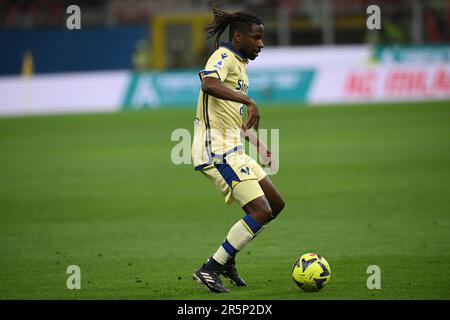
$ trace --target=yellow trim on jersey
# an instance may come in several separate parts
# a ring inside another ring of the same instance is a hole
[[[254,234],[250,227],[249,227],[243,219],[240,220],[242,223],[247,229],[252,236],[254,236]]]

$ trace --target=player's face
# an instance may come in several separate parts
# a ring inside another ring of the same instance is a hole
[[[254,60],[258,55],[264,46],[263,40],[262,39],[264,35],[264,28],[262,24],[261,25],[253,24],[250,32],[243,33],[242,44],[241,51],[248,60]]]

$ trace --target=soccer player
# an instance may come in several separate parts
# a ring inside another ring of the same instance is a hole
[[[193,278],[212,292],[221,293],[231,291],[222,284],[221,275],[237,286],[246,286],[246,282],[240,276],[236,268],[235,256],[241,250],[257,235],[261,232],[266,224],[277,216],[284,207],[285,203],[266,173],[257,162],[246,154],[241,143],[241,136],[255,145],[269,166],[275,166],[271,153],[255,134],[260,120],[259,110],[254,100],[247,96],[249,85],[246,69],[247,62],[255,59],[263,48],[264,27],[262,21],[255,15],[247,11],[230,14],[220,10],[216,6],[213,8],[214,20],[204,28],[209,33],[209,37],[215,36],[216,51],[211,55],[204,70],[200,71],[201,84],[194,128],[194,136],[192,151],[195,168],[211,180],[222,193],[227,204],[237,202],[245,212],[245,216],[232,226],[223,242],[212,256],[194,273]],[[229,27],[229,43],[220,42],[220,35]],[[244,125],[243,116],[243,105],[247,105],[247,117]]]

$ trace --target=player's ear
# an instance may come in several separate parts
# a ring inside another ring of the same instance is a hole
[[[236,42],[241,42],[243,36],[241,32],[239,31],[235,31],[233,34],[233,38],[234,38]]]

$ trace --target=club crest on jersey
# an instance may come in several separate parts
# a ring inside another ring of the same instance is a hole
[[[244,174],[250,175],[250,170],[248,166],[244,166],[240,168],[240,172]]]

